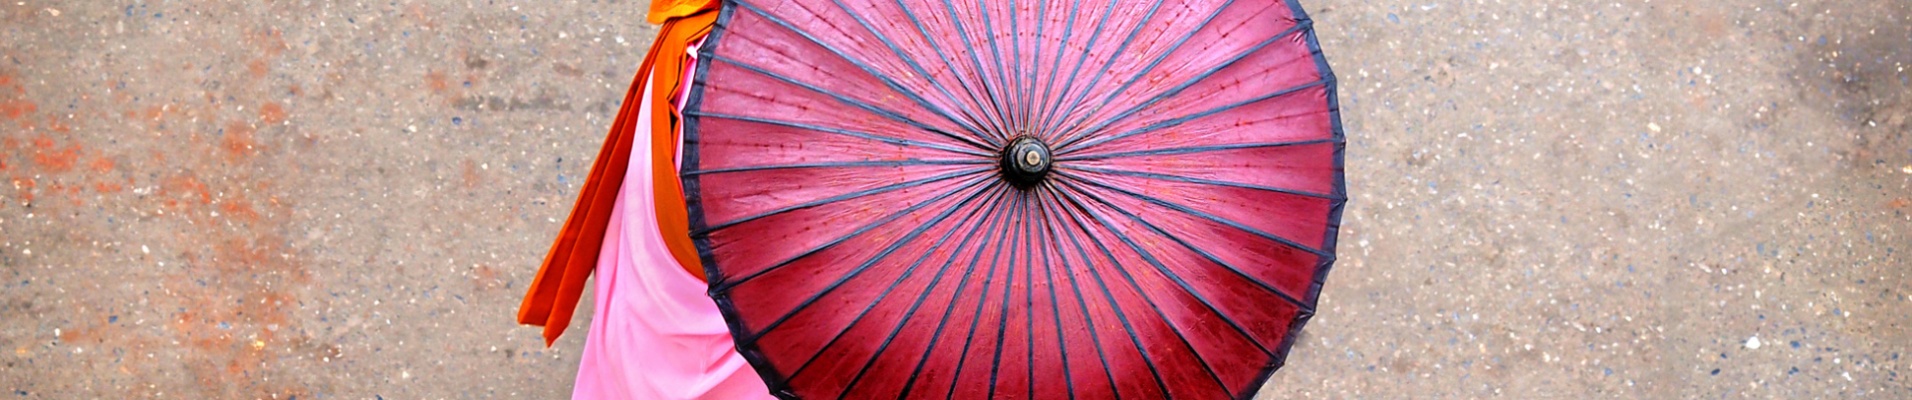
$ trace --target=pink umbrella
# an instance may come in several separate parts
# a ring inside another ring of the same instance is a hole
[[[801,0],[780,2],[728,1],[706,45],[686,113],[683,176],[693,232],[715,298],[742,353],[777,394],[784,397],[1249,398],[1279,365],[1314,307],[1333,254],[1344,193],[1342,140],[1332,75],[1299,5],[1271,0],[1126,2],[1113,0],[1027,3],[943,0]]]

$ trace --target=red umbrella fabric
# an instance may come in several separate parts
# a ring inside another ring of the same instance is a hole
[[[1282,361],[1314,307],[1333,254],[1344,194],[1343,147],[1333,80],[1305,13],[1291,0],[993,2],[972,0],[797,0],[726,2],[716,29],[706,41],[686,113],[683,177],[695,241],[707,270],[710,293],[724,312],[740,350],[778,396],[810,398],[1250,398]]]

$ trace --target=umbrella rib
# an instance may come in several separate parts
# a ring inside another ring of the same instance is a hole
[[[947,220],[949,216],[962,209],[977,197],[996,189],[996,193],[1000,193],[999,185],[991,185],[973,193],[930,221],[914,230],[869,259],[857,268],[806,299],[795,308],[741,341],[754,342],[769,332],[779,327],[784,323],[845,283],[866,271],[878,261],[894,253],[898,248],[919,236],[930,228]],[[912,274],[934,252],[927,251],[913,263],[884,290],[867,305],[847,324],[832,337],[817,353],[812,355],[789,374],[792,380],[820,357],[824,350],[829,348],[840,339],[890,293]],[[975,207],[956,224],[965,223],[980,212],[984,207]],[[935,242],[933,249],[942,245],[956,231],[952,228]]]
[[[766,212],[747,216],[720,223],[715,223],[704,229],[692,232],[693,236],[707,235],[712,232],[757,219],[791,211],[872,195],[888,192],[985,172],[990,169],[974,169],[943,174],[917,180],[901,182],[839,195],[783,207]]]
[[[1134,345],[1155,378],[1158,388],[1164,396],[1169,396],[1170,392],[1162,376],[1136,332],[1134,326],[1115,298],[1102,274],[1084,254],[1084,264],[1090,275],[1095,281]],[[1082,233],[1112,265],[1120,262],[1102,241],[1089,233],[1089,227],[1076,213],[1087,213],[1086,207],[1067,193],[1059,189],[1055,189],[1059,204],[1064,200],[1073,205],[1073,209],[1069,207],[1061,207],[1078,229],[1077,233]],[[1159,309],[1146,294],[1138,290],[1136,294],[1159,313]],[[1187,344],[1184,337],[1170,324],[1170,329]],[[1126,274],[1120,265],[1116,265],[1114,269]],[[1076,245],[1079,252],[1083,251],[1079,240]],[[1058,187],[1050,184],[1051,189]]]
[[[932,39],[923,23],[909,7],[900,0],[893,0],[898,7],[917,29],[920,36],[938,56],[950,72],[952,77],[969,98],[976,112],[989,120],[996,130],[1003,130],[1006,125],[1002,116],[991,114],[983,99],[985,96],[978,95],[977,90],[966,81],[953,61],[936,41]]]
[[[1017,111],[1020,130],[1028,128],[1029,122],[1032,118],[1031,111],[1035,102],[1036,85],[1035,80],[1039,74],[1044,30],[1044,24],[1049,3],[1044,3],[1036,7],[1034,30],[1033,29],[1034,44],[1031,50],[1028,64],[1022,63],[1022,32],[1014,28],[1016,11],[1013,6],[1010,10],[1012,26],[1011,32],[1016,32],[1015,46],[1016,70],[1027,72],[1018,76],[1018,94],[1019,98]],[[1033,132],[1021,131],[1026,134],[1033,134]]]
[[[1342,143],[1341,139],[1328,138],[1294,141],[1218,145],[1152,149],[1146,150],[1064,157],[1055,157],[1056,162],[1121,158],[1130,157],[1184,154],[1259,148],[1297,146],[1331,143]],[[1058,164],[1059,167],[1067,164]]]
[[[958,251],[966,246],[975,235],[966,235],[959,241],[949,257],[938,270],[936,274],[903,315],[912,317],[946,275],[950,266],[959,258]],[[849,394],[873,365],[878,357],[892,344],[894,339],[909,322],[907,316],[896,324],[846,387],[840,398]],[[998,184],[990,187],[997,190],[986,207],[978,207],[965,216],[957,225],[965,225],[974,217],[980,216],[979,222],[994,216],[999,208],[1001,195],[1007,191],[1006,186]],[[932,248],[923,255],[911,268],[912,270],[936,253],[933,249],[939,249],[959,229],[953,228],[945,233]],[[886,298],[889,293],[901,283],[899,279],[851,322],[851,326],[857,323],[874,307],[876,302]],[[840,331],[829,343],[834,343],[844,334]],[[826,343],[825,349],[831,345]]]
[[[1262,289],[1276,295],[1286,301],[1305,311],[1312,311],[1313,307],[1305,304],[1298,298],[1252,276],[1239,268],[1180,238],[1136,215],[1115,205],[1102,197],[1095,195],[1072,184],[1064,183],[1086,197],[1108,206],[1116,212],[1162,236],[1169,239],[1242,278]],[[1220,310],[1194,291],[1180,276],[1169,271],[1164,265],[1156,264],[1159,270],[1201,300],[1220,316]],[[1253,341],[1254,337],[1247,332],[1245,328],[1224,315],[1223,319],[1229,322],[1239,333]],[[1257,346],[1265,352],[1272,354],[1266,347],[1257,342]],[[1151,263],[1158,263],[1154,259]]]
[[[1227,323],[1266,354],[1272,354],[1246,333],[1244,329],[1178,277],[1166,269],[1153,255],[1133,242],[1128,236],[1123,234],[1111,223],[1098,214],[1093,212],[1066,192],[1062,192],[1076,207],[1081,213],[1090,217],[1158,270],[1174,281],[1199,302]],[[1198,362],[1224,393],[1232,392],[1205,358],[1196,350],[1187,336],[1171,320],[1155,301],[1149,297],[1131,273],[1122,268],[1115,268],[1130,286],[1150,307],[1156,315],[1181,341],[1192,358],[1195,358]],[[1113,253],[1097,238],[1090,236],[1092,241],[1113,260]],[[1084,196],[1094,196],[1069,184],[1063,183]]]
[[[1070,29],[1065,29],[1064,37],[1057,47],[1057,56],[1055,62],[1055,68],[1052,72],[1045,91],[1040,119],[1037,123],[1039,128],[1046,128],[1059,111],[1059,107],[1063,104],[1072,92],[1072,85],[1064,85],[1061,91],[1055,93],[1055,97],[1051,99],[1047,93],[1057,82],[1055,78],[1060,69],[1060,63],[1064,57],[1064,53],[1068,46],[1064,45],[1074,30]],[[1075,67],[1071,69],[1071,74],[1066,81],[1072,82],[1077,78],[1089,55],[1089,50],[1093,48],[1119,0],[1111,0],[1092,30]],[[1074,24],[1075,13],[1071,13],[1068,25],[1072,28]],[[1048,131],[1044,130],[1040,133],[1046,136]],[[1075,0],[1078,7],[1081,0]]]
[[[972,134],[982,137],[983,132],[960,122],[955,116],[929,102],[913,91],[903,87],[899,82],[864,62],[850,56],[841,50],[824,42],[810,33],[797,28],[789,23],[745,1],[737,1],[738,5],[783,28],[802,37],[848,62],[874,77],[882,80],[889,89],[910,99],[919,105],[961,127],[969,128]],[[954,134],[935,129],[914,121],[906,121],[927,129],[955,138]],[[828,94],[829,92],[818,89],[812,89]],[[796,83],[810,88],[812,85]],[[894,113],[893,111],[883,110],[884,113]],[[777,75],[764,72],[768,75],[775,77]],[[744,65],[733,61],[731,64]]]
[[[802,312],[807,308],[811,308],[811,304],[816,304],[816,300],[824,299],[824,295],[829,295],[839,287],[843,287],[843,283],[862,275],[866,270],[870,270],[870,266],[874,266],[878,260],[882,260],[893,253],[897,253],[897,249],[903,245],[908,245],[911,239],[915,239],[924,232],[929,232],[929,229],[936,224],[943,224],[943,220],[948,220],[949,214],[956,214],[956,211],[962,211],[962,207],[977,196],[987,192],[990,188],[982,188],[964,197],[949,209],[942,214],[938,214],[917,228],[903,235],[885,247],[883,249],[860,264],[848,274],[844,274],[834,281],[830,281],[830,285],[826,285],[822,291],[817,291],[807,299],[803,299],[803,302],[797,302],[797,306],[788,312],[784,312],[784,316],[780,316],[767,325],[763,325],[763,330],[752,333],[743,339],[744,343],[754,343],[766,333],[770,333],[777,327],[781,327],[786,322],[790,322],[790,318],[795,318],[798,312]],[[803,370],[803,366],[807,366],[816,360],[816,356],[811,356],[811,360],[807,360],[790,374],[794,378],[796,373]],[[975,188],[975,186],[967,186],[959,191],[967,191],[967,189]],[[910,270],[916,270],[915,266],[910,266]],[[897,281],[902,281],[902,278],[897,278]]]
[[[1184,205],[1149,196],[1103,183],[1090,180],[1062,171],[1054,171],[1059,175],[1070,179],[1106,189],[1186,214],[1215,222],[1280,243],[1287,246],[1326,258],[1334,258],[1332,254],[1300,244],[1289,239],[1253,228],[1241,223],[1197,210]]]
[[[1036,398],[1036,246],[1036,228],[1026,220],[1041,217],[1033,215],[1042,210],[1034,204],[1034,191],[1028,191],[1024,194],[1031,198],[1031,205],[1027,205],[1032,216],[1023,219],[1023,262],[1028,265],[1023,267],[1023,352],[1027,366],[1023,367],[1023,373],[1027,373],[1027,377],[1023,377],[1023,389],[1029,390],[1029,398]]]
[[[1066,206],[1062,204],[1058,194],[1053,186],[1053,182],[1045,182],[1042,186],[1050,196],[1049,203],[1054,206],[1046,211],[1059,216],[1045,222],[1045,228],[1053,235],[1068,237],[1085,269],[1093,269],[1089,255],[1074,231],[1067,230],[1060,216],[1069,216]],[[1063,275],[1069,282],[1079,308],[1087,325],[1091,341],[1097,352],[1098,358],[1104,366],[1103,371],[1112,391],[1115,391],[1117,384],[1112,372],[1107,367],[1109,363],[1107,354],[1098,336],[1094,317],[1087,306],[1087,300],[1074,274],[1070,271],[1066,271]],[[1067,267],[1066,252],[1057,250],[1058,257],[1062,259]],[[1159,383],[1159,373],[1157,377]]]
[[[1022,310],[1025,314],[1025,324],[1026,376],[1025,387],[1027,391],[1027,398],[1035,399],[1035,356],[1034,352],[1035,344],[1034,324],[1036,307],[1034,303],[1035,298],[1033,274],[1037,249],[1040,244],[1035,237],[1036,229],[1033,224],[1025,223],[1025,250],[1024,257],[1026,261],[1024,289],[1025,304]],[[1024,194],[1030,198],[1031,205],[1027,206],[1033,214],[1040,211],[1039,205],[1034,202],[1037,192],[1032,191]],[[1028,219],[1041,217],[1033,216]]]
[[[1109,55],[1109,62],[1095,74],[1087,84],[1082,86],[1081,91],[1060,116],[1060,119],[1056,119],[1051,123],[1064,123],[1068,120],[1068,116],[1074,114],[1093,91],[1101,82],[1103,76],[1114,67],[1115,59],[1123,54],[1141,31],[1142,26],[1151,19],[1159,9],[1163,2],[1156,2],[1150,9],[1148,13],[1141,18],[1136,20],[1136,25],[1122,43],[1118,45],[1117,49]],[[1062,129],[1067,125],[1046,126],[1045,131]]]
[[[1057,151],[1057,156],[1065,155],[1103,143],[1182,124],[1197,119],[1224,112],[1255,103],[1299,92],[1304,89],[1331,84],[1335,80],[1331,77],[1326,77],[1322,79],[1280,90],[1269,94],[1189,115],[1155,123],[1123,133],[1091,140],[1080,141]]]
[[[883,136],[850,130],[797,122],[730,114],[714,113],[696,110],[687,110],[685,114],[694,116],[735,120],[809,130],[881,142],[889,144],[928,148],[948,152],[981,157],[996,157],[991,154],[973,150],[927,142]]]
[[[726,291],[740,284],[787,265],[795,261],[841,243],[852,237],[858,236],[876,227],[887,223],[936,202],[981,183],[989,181],[986,179],[980,179],[928,200],[901,210],[875,222],[864,226],[843,236],[771,265],[762,270],[719,283],[713,283],[713,291],[721,290]],[[712,229],[693,233],[693,237],[706,237]]]
[[[1015,238],[1008,240],[1006,244],[1010,246],[1007,264],[1008,270],[1004,282],[999,311],[999,323],[996,341],[995,353],[990,371],[990,388],[985,398],[995,398],[995,391],[998,386],[998,381],[1010,309],[1008,304],[1012,298],[1013,280],[1017,268],[1018,250],[1023,248],[1027,238],[1026,229],[1028,220],[1027,199],[1021,196],[1016,196],[1015,207],[1025,216],[1014,221],[1017,227],[1013,229]],[[1025,277],[1029,272],[1025,271]]]
[[[886,109],[804,82],[769,71],[762,68],[723,56],[711,55],[711,60],[727,63],[755,73],[831,97],[839,102],[877,114],[886,118],[947,137],[983,150],[989,150],[992,146],[926,124],[915,120],[891,110]],[[953,118],[945,114],[944,117],[955,122]],[[956,123],[961,126],[960,122]]]
[[[1010,91],[1015,85],[1009,83],[1009,77],[1003,63],[1003,59],[998,41],[998,36],[984,2],[976,2],[978,15],[982,17],[983,32],[988,36],[988,41],[997,72],[999,88],[1002,93],[1003,108],[1008,115],[1009,129],[1015,129],[1020,121],[1016,121],[1015,100],[1012,96]],[[1010,131],[1000,132],[1007,136]],[[1013,13],[1013,3],[1010,8]],[[1014,32],[1013,26],[1009,32]]]
[[[1067,16],[1062,29],[1062,35],[1056,46],[1056,55],[1051,61],[1051,70],[1047,81],[1043,83],[1043,87],[1038,97],[1034,83],[1029,85],[1031,99],[1027,105],[1027,118],[1031,123],[1040,124],[1042,119],[1047,114],[1042,114],[1042,110],[1049,101],[1053,92],[1063,55],[1073,31],[1076,13],[1070,12]],[[1043,41],[1041,35],[1042,29],[1038,28],[1038,38],[1036,48],[1034,52],[1038,61],[1034,62],[1028,79],[1032,82],[1038,81],[1041,49]],[[1038,25],[1046,18],[1038,18]],[[1079,8],[1080,0],[1074,0]],[[1031,132],[1036,135],[1041,132]]]
[[[1042,246],[1041,255],[1049,290],[1050,306],[1059,354],[1059,358],[1065,383],[1071,398],[1075,397],[1076,391],[1072,374],[1069,369],[1067,342],[1063,333],[1063,322],[1060,315],[1061,303],[1056,293],[1056,273],[1050,258],[1051,249],[1057,253],[1057,259],[1067,264],[1066,258],[1061,255],[1061,249],[1053,249],[1048,246]],[[1038,228],[1040,232],[1045,232],[1044,238],[1053,240],[1057,236],[1050,224],[1053,218],[1046,202],[1042,201],[1042,195],[1053,189],[1044,186],[1035,191],[1037,209],[1040,213],[1037,219],[1042,222]],[[1032,353],[1031,378],[1031,399],[1035,397],[1033,393],[1034,384],[1033,373],[1034,369]],[[1030,340],[1032,350],[1034,341],[1033,335]],[[1084,311],[1086,319],[1086,307]],[[1092,325],[1089,330],[1093,331]]]
[[[979,232],[983,233],[983,239],[978,242],[978,246],[963,274],[963,278],[959,281],[949,303],[945,308],[942,319],[938,322],[927,346],[918,360],[898,398],[905,398],[912,389],[930,355],[938,344],[943,332],[963,293],[968,287],[974,271],[982,258],[983,250],[997,233],[996,227],[1001,226],[1006,235],[1007,221],[1011,220],[1012,211],[1006,209],[999,218],[988,223],[988,227],[978,226],[967,235],[965,240]],[[952,256],[950,263],[958,257]],[[926,290],[924,296],[927,296],[930,291]],[[918,298],[920,303],[925,298]],[[991,266],[993,275],[993,263]],[[979,308],[981,302],[979,296]]]
[[[1104,174],[1130,176],[1161,180],[1218,186],[1222,186],[1264,191],[1335,201],[1345,201],[1345,197],[1286,188],[1285,188],[1207,179],[1163,174],[1072,165],[1057,165],[1056,168],[1064,168]]]
[[[1123,83],[1113,90],[1106,94],[1099,104],[1088,110],[1064,126],[1080,126],[1096,113],[1100,111],[1113,101],[1115,97],[1121,94],[1147,74],[1152,71],[1171,55],[1195,36],[1201,29],[1191,29],[1182,37],[1176,41],[1155,58],[1142,68],[1138,69],[1130,78],[1125,79]],[[1225,10],[1234,5],[1234,0],[1228,0],[1219,6],[1197,26],[1206,27]],[[1100,128],[1082,130],[1080,132],[1092,132]],[[1071,138],[1058,143],[1067,143],[1074,140]],[[1109,123],[1106,119],[1101,125],[1105,125]]]
[[[875,29],[860,13],[852,11],[840,0],[832,0],[836,5],[855,20],[867,31],[883,43],[902,61],[906,63],[941,93],[945,99],[958,106],[952,109],[956,112],[961,114],[968,123],[972,131],[979,132],[985,129],[983,121],[964,108],[960,107],[961,103],[947,87],[937,80],[914,58],[905,53],[892,39]]]
[[[1003,263],[1000,262],[1004,245],[999,243],[994,248],[995,252],[990,256],[991,262],[990,266],[984,277],[981,288],[982,292],[978,297],[976,307],[972,314],[971,325],[968,332],[965,336],[963,348],[958,353],[958,360],[954,369],[956,376],[952,377],[951,386],[946,391],[946,400],[953,397],[955,391],[955,387],[959,380],[976,332],[982,318],[982,311],[989,295],[989,290],[992,285],[996,267]],[[1004,230],[1002,238],[1007,241],[1012,229],[1006,222],[1003,226]],[[1012,209],[1013,215],[1020,216],[1012,219],[1020,219],[1023,211],[1020,207]],[[1003,290],[1007,292],[1009,285],[1005,282]],[[1013,264],[1008,272],[1013,275]]]
[[[1113,115],[1092,127],[1080,130],[1072,134],[1069,140],[1060,141],[1059,147],[1072,144],[1086,138],[1090,134],[1117,122],[1124,120],[1140,111],[1178,94],[1252,55],[1259,52],[1268,46],[1312,26],[1312,21],[1305,20],[1259,43],[1247,50],[1199,74],[1184,82],[1145,101]],[[1097,110],[1110,103],[1114,96],[1105,99],[1103,104]]]
[[[970,38],[953,3],[949,0],[944,0],[949,19],[963,44],[971,61],[972,66],[976,68],[975,75],[989,106],[994,109],[995,113],[1003,119],[1002,129],[1010,129],[1009,122],[1000,102],[1000,96],[986,73],[986,67],[983,66]],[[999,136],[1005,132],[997,132]]]
[[[986,160],[930,160],[911,159],[895,161],[861,161],[785,164],[686,171],[681,174],[686,175],[704,175],[728,173],[786,169],[811,168],[860,167],[886,167],[936,165],[969,165],[990,164],[995,162]]]

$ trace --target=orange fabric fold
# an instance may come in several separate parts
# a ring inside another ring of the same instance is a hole
[[[647,18],[651,23],[662,23],[672,18],[686,17],[713,8],[719,2],[715,0],[654,0],[651,4]]]
[[[611,214],[624,179],[635,142],[635,125],[641,101],[653,101],[654,136],[670,141],[660,145],[656,139],[644,149],[662,152],[651,158],[664,160],[669,168],[659,168],[658,186],[651,191],[677,208],[668,212],[680,223],[664,225],[666,241],[675,257],[695,277],[703,279],[702,269],[688,235],[687,216],[674,164],[668,162],[674,158],[678,120],[669,100],[680,86],[687,57],[686,48],[707,34],[715,21],[714,2],[702,1],[696,12],[664,20],[657,38],[638,71],[576,202],[535,277],[519,309],[518,323],[545,327],[542,333],[548,347],[568,328],[589,277],[596,266]],[[651,15],[656,16],[659,3],[682,5],[698,1],[661,1],[653,3]],[[655,85],[653,99],[640,99],[646,84]],[[668,211],[660,210],[660,223]],[[667,208],[664,201],[659,201],[659,209]]]
[[[655,213],[665,243],[674,259],[693,276],[700,280],[705,280],[705,272],[698,253],[689,235],[688,211],[676,160],[677,147],[681,142],[682,117],[676,108],[674,99],[689,82],[683,82],[685,62],[659,64],[653,72],[659,78],[653,81],[653,104],[672,106],[658,107],[653,120],[652,148],[653,177],[655,196]],[[684,53],[688,45],[706,36],[715,20],[716,12],[708,12],[679,20],[689,25],[684,27],[686,38],[685,45],[673,45],[662,51],[673,52],[670,59],[685,60],[689,55]]]

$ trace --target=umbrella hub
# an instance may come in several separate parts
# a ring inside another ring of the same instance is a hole
[[[1048,145],[1033,137],[1020,137],[1010,143],[1002,152],[1001,166],[1004,179],[1017,188],[1029,188],[1039,183],[1046,178],[1052,167],[1052,154]]]

